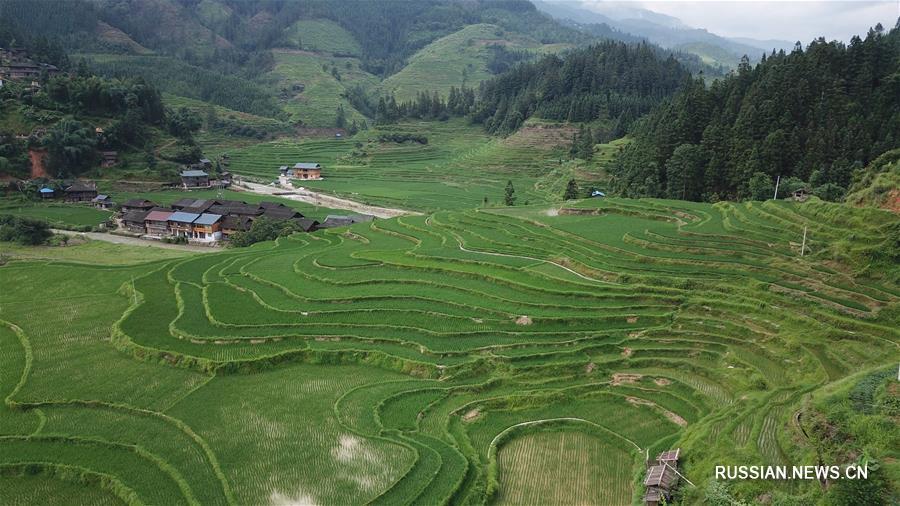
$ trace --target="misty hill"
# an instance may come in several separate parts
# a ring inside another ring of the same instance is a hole
[[[534,1],[537,8],[555,18],[573,22],[584,31],[597,31],[590,25],[604,25],[614,30],[650,41],[663,47],[681,50],[701,57],[705,63],[730,67],[736,66],[742,56],[746,55],[755,62],[763,52],[770,52],[774,49],[791,49],[795,43],[774,40],[762,41],[746,38],[739,39],[722,37],[703,29],[689,27],[676,18],[644,9],[616,4],[599,3],[594,7],[598,10],[587,9],[577,2],[558,2]]]

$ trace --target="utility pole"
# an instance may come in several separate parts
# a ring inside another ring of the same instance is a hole
[[[801,257],[804,256],[806,239],[807,235],[807,228],[805,225],[803,236],[801,248]]]
[[[777,176],[777,177],[774,195],[773,198],[773,200],[777,200],[778,190],[780,182],[780,175]]]

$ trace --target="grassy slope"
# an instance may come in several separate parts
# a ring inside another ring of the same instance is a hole
[[[491,55],[488,45],[502,45],[512,50],[557,51],[563,49],[558,45],[543,45],[525,36],[506,32],[494,25],[486,24],[475,24],[466,27],[456,32],[435,41],[413,55],[404,68],[384,81],[380,87],[385,94],[394,93],[399,102],[414,99],[419,91],[437,91],[446,97],[451,86],[464,86],[477,88],[479,82],[491,77],[486,65]]]
[[[0,199],[0,214],[4,214],[33,217],[47,221],[53,224],[61,224],[67,227],[95,226],[108,220],[111,216],[111,212],[94,208],[87,205],[68,205],[61,202],[46,203],[42,202],[24,202]]]
[[[103,259],[105,264],[114,265],[121,265],[134,264],[158,260],[168,260],[192,255],[192,252],[173,249],[166,249],[150,246],[134,246],[89,240],[85,242],[70,240],[70,246],[50,246],[30,247],[7,243],[0,243],[0,252],[9,259],[34,260],[49,260],[93,264],[99,259]]]
[[[352,35],[333,21],[325,19],[299,20],[285,29],[284,39],[293,47],[316,52],[337,53],[347,56],[360,56],[362,48]]]
[[[343,105],[348,122],[354,120],[363,121],[365,118],[340,96],[345,89],[358,84],[367,88],[374,86],[378,79],[359,68],[359,60],[351,57],[336,57],[303,51],[289,50],[275,50],[275,68],[268,76],[274,83],[274,88],[281,94],[283,107],[291,116],[291,121],[302,121],[304,125],[318,127],[334,127],[337,107]],[[331,74],[332,66],[336,67],[340,77],[340,81]],[[292,89],[297,84],[305,85],[302,92]]]
[[[711,44],[699,42],[687,43],[679,45],[673,48],[687,53],[694,54],[700,57],[703,63],[716,66],[717,65],[723,66],[727,69],[731,68],[735,68],[739,60],[739,58],[721,47]],[[752,58],[756,58],[764,51],[761,50],[754,54],[747,55]]]
[[[852,205],[878,207],[900,213],[900,148],[885,153],[872,162],[869,166],[863,169],[851,187],[846,197],[846,201]]]

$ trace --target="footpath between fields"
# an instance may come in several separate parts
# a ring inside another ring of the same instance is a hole
[[[244,181],[240,182],[240,188],[257,194],[270,195],[303,202],[333,209],[341,209],[382,218],[391,218],[406,215],[418,215],[422,213],[403,209],[382,207],[365,204],[351,200],[299,188],[289,189]]]

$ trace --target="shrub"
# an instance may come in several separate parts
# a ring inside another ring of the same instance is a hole
[[[47,222],[27,217],[19,217],[8,215],[2,215],[0,218],[0,241],[10,242],[14,242],[25,245],[36,245],[45,244],[53,235]]]

